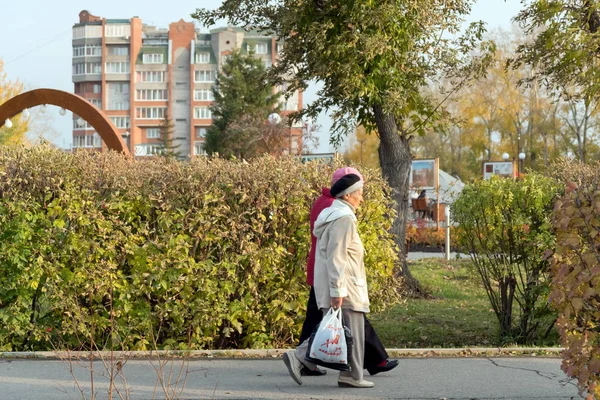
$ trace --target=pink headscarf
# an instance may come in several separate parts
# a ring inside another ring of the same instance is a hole
[[[360,172],[354,168],[350,167],[343,167],[336,170],[333,175],[331,183],[332,185],[345,175],[352,174],[359,176],[360,180],[364,182],[364,179]]]

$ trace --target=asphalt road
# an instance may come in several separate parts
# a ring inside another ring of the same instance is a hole
[[[163,365],[162,370],[165,384],[161,385],[159,379],[161,367],[158,362],[146,360],[126,360],[121,371],[125,380],[116,379],[120,395],[115,391],[113,399],[127,398],[132,400],[176,398],[181,399],[363,399],[538,399],[551,400],[581,398],[573,381],[569,380],[560,369],[560,358],[515,357],[495,358],[401,358],[399,367],[390,372],[372,377],[364,376],[375,383],[375,388],[369,389],[338,388],[337,383],[337,371],[330,371],[325,377],[304,377],[303,386],[297,385],[289,375],[282,359],[197,359],[184,366],[181,361]],[[14,359],[0,359],[0,399],[43,400],[90,398],[91,378],[89,363],[75,361]],[[108,367],[97,361],[93,366],[95,372],[94,387],[98,399],[108,399],[108,379],[99,375],[106,374]],[[166,397],[162,388],[171,389],[171,395],[177,393],[178,397]]]

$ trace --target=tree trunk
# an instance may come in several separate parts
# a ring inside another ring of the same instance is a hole
[[[396,244],[400,250],[399,258],[401,262],[395,273],[403,278],[405,286],[411,296],[421,296],[426,295],[419,283],[411,274],[406,261],[406,244],[405,240],[409,195],[409,179],[412,163],[412,157],[410,153],[410,146],[409,139],[399,131],[394,116],[383,111],[382,106],[374,106],[373,109],[380,139],[379,154],[382,175],[392,189],[392,197],[395,202],[396,217],[392,225],[392,230]]]

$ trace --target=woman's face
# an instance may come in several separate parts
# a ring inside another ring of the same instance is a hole
[[[344,196],[345,200],[355,208],[355,209],[359,207],[363,200],[363,188],[361,188],[351,193]]]

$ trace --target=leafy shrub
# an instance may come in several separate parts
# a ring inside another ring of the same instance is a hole
[[[562,161],[562,168],[559,173],[566,181],[567,191],[555,204],[553,221],[557,236],[556,249],[552,258],[552,273],[553,277],[549,299],[559,313],[557,324],[562,343],[564,347],[562,368],[566,374],[577,379],[580,389],[587,390],[591,398],[600,398],[600,235],[600,222],[598,218],[600,211],[600,196],[599,165],[586,165],[575,162]]]
[[[502,340],[520,343],[527,343],[546,338],[550,333],[555,317],[547,305],[549,282],[549,262],[544,255],[547,250],[553,248],[555,240],[550,219],[553,201],[561,188],[554,179],[530,173],[521,180],[494,178],[467,185],[452,207],[454,221],[459,222],[458,238],[460,246],[468,251],[481,278],[491,304],[499,322]]]
[[[142,349],[174,347],[185,348],[252,348],[291,345],[300,328],[308,293],[305,283],[305,265],[309,243],[308,218],[309,207],[338,165],[302,164],[293,159],[258,158],[251,163],[201,158],[186,163],[163,158],[139,161],[111,153],[95,154],[84,152],[72,154],[39,146],[30,150],[0,148],[0,348],[4,350],[46,350],[58,344],[70,348],[95,348]],[[398,282],[391,273],[398,256],[389,232],[391,203],[384,182],[371,171],[363,171],[368,183],[358,225],[366,250],[373,309],[382,309],[398,300]]]

